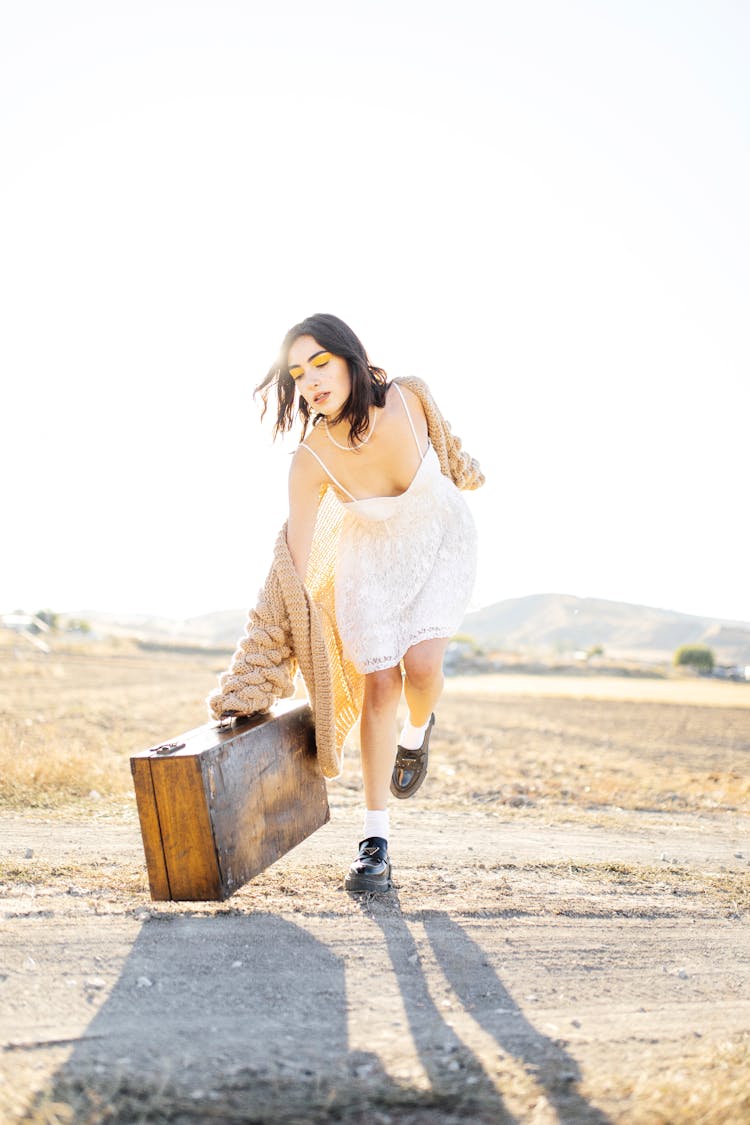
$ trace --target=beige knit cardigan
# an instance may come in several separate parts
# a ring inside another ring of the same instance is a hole
[[[230,665],[207,701],[210,713],[216,719],[267,711],[278,699],[293,695],[296,669],[300,667],[314,715],[318,760],[326,778],[341,774],[344,740],[359,716],[362,706],[364,678],[345,656],[336,625],[334,601],[334,576],[338,535],[345,511],[328,484],[322,487],[310,558],[304,584],[297,573],[286,542],[286,522],[278,534],[272,565]],[[461,449],[461,440],[451,433],[423,380],[402,377],[396,381],[414,392],[421,401],[426,416],[429,437],[443,472],[462,490],[476,489],[485,482],[477,462]]]

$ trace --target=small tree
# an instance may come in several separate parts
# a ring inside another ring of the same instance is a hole
[[[684,666],[689,667],[699,672],[711,672],[715,664],[715,656],[713,650],[703,644],[682,645],[676,650],[673,660],[675,666]]]
[[[84,634],[89,634],[91,631],[91,627],[88,621],[82,619],[70,618],[67,623],[67,628],[69,631]]]
[[[450,640],[455,644],[460,644],[468,646],[475,655],[482,653],[482,649],[473,636],[465,633],[455,633]]]

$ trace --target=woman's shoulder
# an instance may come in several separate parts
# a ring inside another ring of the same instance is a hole
[[[409,403],[419,402],[425,414],[430,410],[435,408],[435,402],[429,387],[425,380],[415,376],[403,376],[395,380],[399,387],[408,399]]]
[[[404,396],[407,403],[411,406],[416,403],[423,403],[426,397],[430,397],[430,391],[424,379],[418,379],[413,375],[405,375],[393,380],[390,386],[397,388],[396,394],[391,397],[397,397],[398,393]]]
[[[325,478],[325,472],[321,463],[319,438],[319,434],[313,429],[298,445],[292,456],[290,469],[290,473],[293,477],[319,480]]]
[[[428,409],[434,408],[434,403],[428,387],[425,381],[417,377],[409,376],[396,378],[395,382],[411,412],[427,417]]]
[[[410,394],[417,397],[430,394],[428,385],[422,378],[415,376],[400,376],[393,380],[402,390],[406,390]]]

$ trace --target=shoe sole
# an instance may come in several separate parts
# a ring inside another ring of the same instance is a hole
[[[427,775],[429,760],[429,743],[432,730],[435,724],[435,717],[433,712],[421,749],[423,750],[423,767],[417,779],[409,787],[403,788],[398,787],[392,774],[390,785],[390,791],[395,798],[399,799],[407,799],[413,796],[419,789],[425,780]]]
[[[408,799],[416,793],[426,779],[428,764],[426,754],[425,757],[425,764],[423,769],[416,782],[407,788],[399,788],[392,778],[390,785],[390,791],[395,798],[400,799]]]
[[[386,878],[373,876],[347,874],[344,884],[345,890],[355,893],[386,893],[392,889],[391,868],[389,864]]]

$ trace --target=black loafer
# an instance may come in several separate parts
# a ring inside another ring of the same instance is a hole
[[[402,799],[410,798],[419,788],[423,782],[427,772],[429,743],[431,731],[435,721],[434,712],[430,718],[421,747],[416,750],[411,750],[398,746],[396,760],[389,789],[395,797]]]
[[[362,840],[359,846],[359,855],[350,868],[344,883],[346,890],[354,892],[369,892],[382,893],[391,890],[391,865],[389,860],[387,839],[379,837],[372,837]]]

